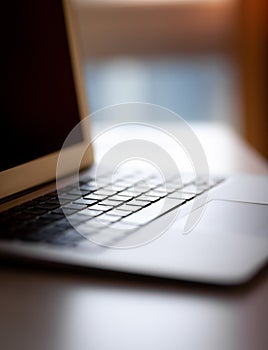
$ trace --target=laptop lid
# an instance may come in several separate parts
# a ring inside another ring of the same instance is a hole
[[[81,56],[78,49],[74,13],[69,0],[58,1],[52,0],[28,1],[8,3],[6,15],[6,35],[2,52],[5,56],[4,75],[4,92],[0,142],[1,149],[0,166],[0,198],[11,195],[17,192],[54,180],[56,176],[57,159],[63,143],[68,134],[79,121],[88,115],[88,109],[83,80]],[[76,140],[67,148],[63,150],[69,160],[62,172],[63,176],[70,174],[75,170],[75,160],[90,139],[89,125],[82,123],[82,125]],[[92,150],[89,146],[81,163],[81,170],[91,165],[93,161]]]

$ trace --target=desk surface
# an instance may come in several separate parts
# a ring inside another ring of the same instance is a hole
[[[52,270],[2,264],[0,270],[0,348],[10,350],[22,349],[33,350],[67,350],[142,349],[151,350],[194,349],[263,350],[267,348],[268,342],[267,324],[268,320],[268,309],[267,305],[268,285],[267,268],[249,284],[238,287],[219,287],[189,283],[127,277],[89,272]],[[268,174],[267,163],[252,150],[227,127],[198,125],[194,127],[208,155],[208,161],[212,170],[231,172],[251,172]],[[210,150],[214,144],[214,151]]]

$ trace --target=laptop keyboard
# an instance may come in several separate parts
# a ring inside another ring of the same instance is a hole
[[[80,190],[71,185],[63,188],[59,192],[54,191],[0,213],[0,240],[18,240],[32,242],[39,242],[67,246],[74,246],[87,239],[78,232],[70,223],[66,216],[71,219],[72,224],[81,229],[85,226],[92,229],[95,233],[108,227],[125,228],[128,232],[137,230],[160,216],[156,215],[147,215],[147,211],[153,212],[154,206],[159,205],[168,198],[172,204],[167,210],[169,211],[176,207],[183,205],[211,188],[216,186],[225,179],[219,178],[210,178],[209,182],[200,179],[196,181],[190,178],[184,181],[171,178],[164,183],[159,178],[152,176],[142,177],[138,175],[127,175],[114,181],[113,183],[109,182],[111,176],[101,177],[96,184],[94,179],[90,178],[80,181]]]

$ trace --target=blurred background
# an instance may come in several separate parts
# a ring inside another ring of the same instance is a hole
[[[257,150],[268,159],[268,124],[267,120],[268,104],[267,100],[268,82],[268,9],[265,0],[72,0],[77,18],[78,31],[83,61],[87,96],[91,112],[110,105],[124,102],[135,101],[157,104],[172,110],[189,122],[225,122],[240,134]]]

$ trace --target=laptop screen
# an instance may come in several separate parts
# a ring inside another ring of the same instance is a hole
[[[2,67],[4,71],[3,91],[4,95],[2,109],[0,136],[1,155],[0,160],[0,172],[59,150],[69,132],[80,120],[66,31],[61,1],[49,0],[42,1],[28,0],[26,1],[7,2],[5,30],[5,36],[1,52],[5,59],[5,63]],[[74,142],[79,142],[83,139],[81,133]]]

